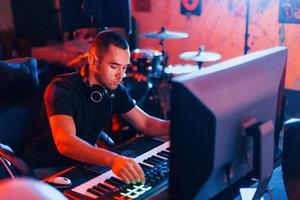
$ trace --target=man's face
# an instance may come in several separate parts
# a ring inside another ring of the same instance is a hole
[[[116,89],[119,84],[120,84],[122,80],[126,75],[126,70],[130,63],[130,54],[129,49],[126,49],[126,50],[110,45],[108,51],[102,55],[102,60],[99,60],[97,56],[98,63],[97,61],[95,67],[90,70],[94,77],[97,83],[107,88],[112,89]]]

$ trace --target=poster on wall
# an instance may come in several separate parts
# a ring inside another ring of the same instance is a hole
[[[181,4],[180,8],[181,14],[189,16],[194,15],[198,16],[200,15],[202,10],[201,5],[201,1],[203,0],[181,0],[181,1],[180,5]]]
[[[290,23],[299,24],[300,22],[300,0],[280,0],[279,11],[279,22],[282,23]]]

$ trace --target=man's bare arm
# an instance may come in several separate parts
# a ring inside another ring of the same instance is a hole
[[[151,136],[159,137],[162,136],[167,136],[169,135],[170,127],[170,123],[169,121],[160,119],[149,115],[142,110],[137,106],[136,106],[128,112],[122,115],[127,121],[133,125],[136,129],[144,134]]]
[[[72,117],[67,115],[57,115],[50,117],[50,124],[55,144],[59,152],[63,155],[72,159],[87,163],[93,164],[102,165],[112,168],[113,172],[120,177],[126,182],[145,181],[143,171],[133,159],[120,156],[114,153],[104,149],[93,146],[76,136],[76,130],[74,121]]]

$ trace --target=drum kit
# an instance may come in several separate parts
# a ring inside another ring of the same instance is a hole
[[[139,35],[141,38],[159,40],[159,44],[161,45],[161,50],[147,49],[134,49],[131,53],[131,65],[128,69],[127,76],[124,80],[124,84],[128,87],[131,95],[137,101],[137,105],[141,107],[147,113],[161,118],[168,119],[169,107],[170,81],[172,77],[197,71],[202,67],[203,62],[210,62],[219,60],[222,56],[220,54],[206,51],[203,45],[196,51],[183,52],[179,56],[180,59],[187,61],[191,61],[195,62],[195,65],[186,64],[168,65],[168,55],[164,45],[165,40],[188,38],[189,34],[183,32],[169,31],[163,26],[160,31],[143,33]]]

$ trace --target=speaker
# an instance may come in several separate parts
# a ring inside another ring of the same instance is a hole
[[[60,32],[58,24],[58,13],[55,7],[55,0],[11,0],[15,29],[16,33],[19,37],[29,39],[33,45],[44,45],[47,40],[54,40],[59,39],[60,35],[59,31]]]
[[[300,177],[300,158],[299,154],[300,148],[300,122],[299,120],[292,123],[286,124],[285,125],[284,140],[283,147],[282,166],[282,170],[285,176],[290,177]]]
[[[180,8],[181,14],[186,15],[193,15],[200,16],[202,11],[202,6],[201,8],[202,0],[181,0],[181,3]]]
[[[285,89],[285,104],[284,111],[285,119],[287,120],[291,118],[300,118],[300,103],[299,105],[300,99],[300,92],[299,90],[289,89]]]
[[[130,0],[69,0],[61,0],[62,32],[70,32],[82,28],[96,27],[102,29],[106,27],[114,27],[125,28],[127,35],[131,34],[131,11]],[[92,25],[91,19],[92,15],[94,17]]]

